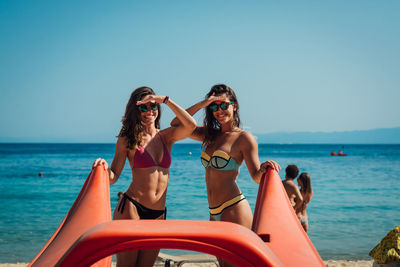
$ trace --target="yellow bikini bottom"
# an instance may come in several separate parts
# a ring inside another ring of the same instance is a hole
[[[237,204],[239,202],[244,199],[245,199],[245,196],[242,194],[239,195],[225,202],[218,206],[213,208],[209,208],[210,215],[216,220],[220,221],[220,217],[221,217],[223,211],[227,208]]]

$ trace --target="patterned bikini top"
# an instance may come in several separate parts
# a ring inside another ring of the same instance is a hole
[[[221,150],[215,150],[211,157],[204,151],[202,151],[201,158],[202,165],[206,168],[210,166],[215,169],[226,171],[237,170],[239,170],[241,165],[236,162],[236,160],[231,157],[225,152]]]

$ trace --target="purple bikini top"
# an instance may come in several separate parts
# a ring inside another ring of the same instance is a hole
[[[133,160],[133,167],[136,168],[146,168],[155,166],[159,166],[163,168],[169,168],[171,164],[171,157],[169,152],[161,137],[162,136],[160,136],[162,144],[163,144],[163,154],[162,161],[158,164],[157,164],[148,152],[143,146],[139,146],[134,155]]]

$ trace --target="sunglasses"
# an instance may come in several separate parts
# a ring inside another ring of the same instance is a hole
[[[208,106],[211,111],[213,112],[217,112],[220,107],[222,111],[223,110],[227,110],[229,107],[229,105],[234,103],[234,101],[229,101],[231,102],[222,102],[221,104],[213,103],[212,103]]]
[[[148,106],[144,104],[139,105],[138,108],[138,109],[141,113],[146,112],[151,109],[151,110],[156,111],[157,109],[158,108],[156,103],[150,103],[149,106]]]

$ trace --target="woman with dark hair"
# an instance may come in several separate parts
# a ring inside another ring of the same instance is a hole
[[[302,173],[301,173],[297,179],[298,184],[300,188],[300,192],[302,196],[303,200],[302,204],[299,210],[297,210],[297,215],[299,219],[301,224],[306,232],[308,231],[308,216],[306,210],[306,208],[312,197],[313,193],[312,187],[311,184],[310,176],[308,173],[304,172]]]
[[[196,122],[186,111],[174,102],[167,96],[157,96],[150,87],[140,87],[133,91],[127,105],[122,121],[122,127],[118,136],[114,158],[110,168],[105,160],[100,158],[94,162],[93,167],[103,163],[108,172],[111,185],[118,180],[127,159],[132,170],[132,181],[127,191],[118,195],[121,197],[114,211],[113,219],[117,220],[124,219],[166,219],[166,195],[169,177],[169,169],[171,162],[170,152],[174,143],[189,136],[196,127]],[[117,266],[153,266],[153,265],[160,250],[143,250],[139,251],[130,251],[117,254]],[[168,106],[182,123],[165,129],[160,130],[160,122],[161,110],[159,105],[163,103]]]
[[[258,153],[258,145],[254,137],[249,133],[240,128],[239,105],[237,98],[233,90],[229,87],[223,84],[218,84],[213,86],[203,101],[198,102],[187,110],[190,115],[193,115],[201,109],[205,108],[204,126],[198,126],[190,136],[190,138],[202,142],[202,149],[201,162],[205,168],[205,175],[208,198],[210,218],[211,221],[227,221],[236,223],[251,229],[252,221],[252,212],[248,202],[240,190],[236,182],[241,164],[245,161],[250,174],[255,183],[259,183],[262,175],[269,166],[279,171],[280,167],[275,161],[268,161],[260,164]],[[170,124],[175,126],[180,125],[181,119],[175,118]],[[227,262],[220,260],[220,266],[228,266]]]

